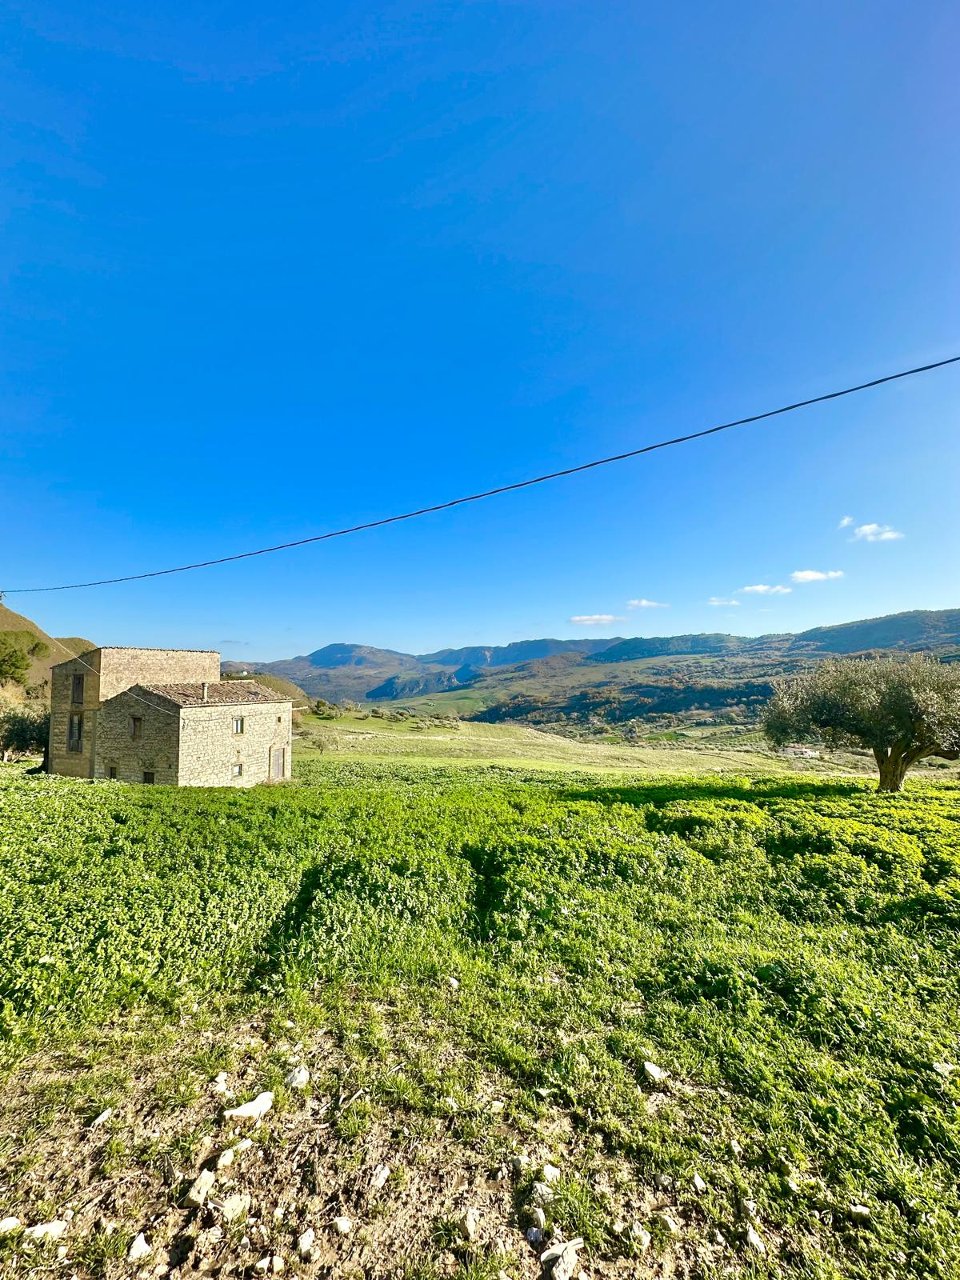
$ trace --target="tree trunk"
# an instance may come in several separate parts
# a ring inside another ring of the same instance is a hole
[[[878,759],[879,771],[879,779],[878,790],[886,792],[898,792],[902,790],[908,766],[906,762],[900,754],[892,752],[885,757]]]

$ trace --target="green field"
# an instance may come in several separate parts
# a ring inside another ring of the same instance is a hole
[[[403,760],[427,766],[492,765],[541,770],[562,769],[600,773],[639,773],[643,774],[725,772],[776,774],[813,773],[839,774],[872,771],[872,763],[849,755],[823,760],[800,760],[777,754],[763,745],[757,732],[742,741],[728,731],[691,730],[676,735],[673,741],[650,741],[635,746],[616,743],[585,742],[519,725],[482,723],[445,718],[391,719],[388,711],[378,715],[367,712],[349,713],[328,721],[309,714],[298,718],[297,759],[302,760],[378,761]]]
[[[370,761],[326,752],[299,760],[296,785],[239,792],[91,785],[0,769],[0,1000],[6,1070],[0,1098],[0,1214],[36,1224],[73,1210],[63,1238],[68,1273],[80,1277],[136,1273],[124,1257],[134,1235],[146,1232],[153,1266],[250,1275],[261,1256],[283,1255],[291,1275],[532,1278],[540,1269],[525,1236],[537,1163],[547,1159],[561,1171],[544,1209],[548,1229],[583,1238],[583,1269],[607,1276],[950,1277],[960,1274],[960,1089],[953,1065],[960,1057],[960,789],[914,782],[902,796],[878,797],[865,780],[792,775],[668,777],[499,767],[431,767],[419,759]],[[189,1183],[231,1140],[210,1082],[221,1070],[239,1102],[271,1088],[276,1099],[248,1154],[217,1175],[217,1195],[251,1194],[246,1224],[221,1224],[220,1209],[184,1206]],[[0,1237],[0,1275],[26,1276],[56,1265],[53,1246],[32,1245],[15,1229]],[[307,1225],[316,1230],[317,1259],[301,1265],[294,1242]],[[479,1210],[477,1239],[465,1242],[455,1225],[466,1204]],[[283,1084],[292,1062],[307,1064],[313,1078],[304,1092]],[[342,1237],[331,1223],[347,1212],[353,1229]]]

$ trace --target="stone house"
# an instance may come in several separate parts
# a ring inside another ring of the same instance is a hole
[[[93,650],[54,666],[51,673],[51,720],[48,759],[49,772],[68,776],[187,786],[246,786],[289,779],[291,769],[292,700],[251,680],[221,681],[220,656],[216,651],[167,650],[109,647]]]

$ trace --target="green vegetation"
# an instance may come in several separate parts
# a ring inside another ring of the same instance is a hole
[[[960,666],[943,664],[928,655],[913,655],[901,658],[826,661],[807,676],[781,684],[764,714],[764,729],[773,743],[782,744],[796,738],[822,740],[834,746],[852,745],[871,750],[879,769],[881,791],[901,791],[907,771],[921,760],[931,758],[954,760],[960,759]]]
[[[14,632],[0,632],[0,684],[9,683],[25,685],[30,671],[31,660],[45,657],[49,651],[46,643],[29,631],[16,631]]]
[[[743,1275],[862,1280],[954,1276],[960,1272],[960,1081],[957,1070],[960,993],[960,788],[916,784],[899,796],[877,796],[863,780],[806,776],[651,778],[337,761],[318,754],[297,766],[300,785],[235,792],[77,784],[0,769],[0,998],[12,1093],[26,1091],[16,1063],[51,1050],[138,1011],[176,1026],[263,1011],[304,1040],[322,1027],[325,1059],[349,1061],[350,1078],[316,1085],[342,1165],[384,1126],[413,1152],[436,1131],[493,1162],[531,1141],[562,1143],[565,1154],[547,1222],[584,1237],[591,1258],[630,1265],[629,1274]],[[189,1106],[218,1062],[216,1036],[154,1096],[170,1116]],[[128,1086],[100,1059],[98,1083],[71,1093],[86,1122]],[[175,1139],[161,1136],[129,1152],[114,1135],[109,1168],[162,1164]],[[21,1207],[16,1177],[40,1185],[15,1134],[0,1197]],[[283,1092],[283,1058],[259,1063],[260,1080],[278,1080],[278,1127],[299,1104]],[[430,1219],[437,1250],[451,1247],[446,1207]],[[648,1254],[619,1223],[644,1222],[653,1238]],[[486,1274],[487,1260],[461,1250],[464,1274]],[[767,1251],[750,1252],[746,1231],[752,1222]],[[514,1188],[519,1214],[534,1170]],[[43,1120],[32,1114],[31,1142],[42,1142]],[[665,1209],[680,1228],[674,1235],[656,1214]],[[62,1134],[62,1101],[47,1118]],[[203,1135],[175,1138],[193,1151]]]

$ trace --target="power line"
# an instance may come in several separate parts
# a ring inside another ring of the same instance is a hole
[[[852,386],[788,404],[777,408],[627,451],[407,512],[304,538],[258,549],[169,568],[83,582],[39,587],[7,588],[0,592],[0,600],[4,594],[44,593],[80,589],[138,581],[197,570],[296,548],[370,530],[436,513],[481,500],[513,492],[699,439],[850,395],[891,382],[942,368],[960,361],[960,354],[946,359],[904,370]]]

